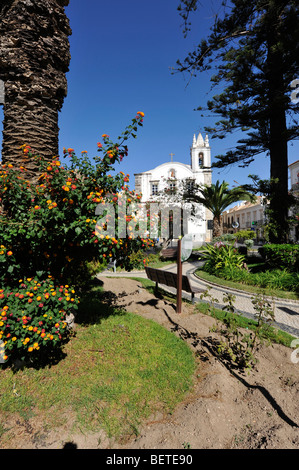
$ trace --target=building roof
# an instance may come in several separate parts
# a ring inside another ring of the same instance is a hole
[[[260,206],[261,204],[261,196],[256,196],[257,198],[256,202],[244,201],[243,201],[235,206],[234,206],[226,211],[223,212],[223,214],[230,214],[235,212],[241,210],[251,207]]]
[[[161,164],[151,170],[150,170],[143,172],[133,174],[136,175],[150,174],[157,171],[158,170],[163,168],[164,167],[169,166],[173,167],[178,166],[183,167],[189,170],[191,170],[191,165],[186,164],[179,162],[168,162]]]

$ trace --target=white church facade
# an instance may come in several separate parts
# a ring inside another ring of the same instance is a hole
[[[211,150],[208,137],[207,135],[204,140],[200,132],[198,138],[194,135],[192,145],[190,149],[190,164],[172,161],[164,163],[151,170],[135,174],[135,192],[142,195],[141,202],[146,203],[157,201],[161,197],[160,201],[169,196],[168,203],[171,199],[171,195],[176,196],[176,201],[178,201],[179,189],[184,181],[189,184],[191,189],[193,184],[200,185],[211,185],[212,181],[211,158]],[[184,220],[184,226],[182,235],[192,234],[193,242],[194,246],[198,246],[206,242],[211,240],[212,232],[208,221],[212,220],[212,214],[200,204],[195,204],[195,212]],[[180,201],[181,208],[189,205]]]

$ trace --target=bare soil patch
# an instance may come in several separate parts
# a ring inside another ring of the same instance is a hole
[[[65,424],[55,431],[47,432],[36,418],[7,423],[14,431],[9,442],[2,442],[2,448],[61,448],[71,441],[80,449],[185,449],[299,449],[299,364],[291,361],[292,350],[280,345],[262,346],[258,354],[258,363],[255,369],[248,375],[230,369],[214,355],[209,347],[212,338],[217,339],[217,334],[209,331],[216,321],[212,318],[194,311],[194,307],[184,302],[182,314],[178,315],[175,310],[175,304],[162,298],[157,298],[144,289],[138,281],[124,278],[104,278],[104,290],[116,293],[118,305],[132,312],[155,321],[172,331],[188,343],[198,358],[198,368],[194,382],[194,388],[177,408],[172,415],[151,417],[149,421],[142,424],[139,429],[139,436],[120,443],[111,441],[104,433],[85,434],[81,432],[71,433],[72,414],[66,412]]]

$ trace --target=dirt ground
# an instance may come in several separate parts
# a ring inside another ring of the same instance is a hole
[[[207,449],[299,449],[299,363],[292,362],[291,357],[292,350],[282,346],[276,345],[262,347],[258,353],[258,365],[249,375],[230,370],[214,355],[209,347],[211,336],[217,338],[217,334],[209,331],[216,321],[212,318],[198,313],[194,314],[194,307],[184,302],[182,314],[177,314],[173,303],[155,297],[145,290],[138,281],[122,278],[108,278],[103,280],[105,289],[118,295],[118,304],[130,311],[157,322],[187,341],[198,357],[199,366],[196,375],[194,388],[172,414],[167,416],[154,416],[140,427],[138,437],[123,443],[112,442],[102,433],[70,435],[68,428],[45,434],[35,421],[9,423],[14,426],[14,442],[17,448],[46,448],[50,449],[61,448],[71,441],[80,449]]]

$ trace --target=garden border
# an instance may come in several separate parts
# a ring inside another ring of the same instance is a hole
[[[256,294],[255,293],[251,293],[243,290],[221,285],[221,284],[214,283],[206,280],[197,275],[195,271],[192,274],[199,280],[209,285],[230,291],[239,293],[240,294],[244,294],[248,296],[252,296]],[[268,300],[273,300],[281,302],[284,302],[292,304],[299,306],[299,300],[293,299],[288,299],[279,297],[269,296],[268,295],[264,297]]]

